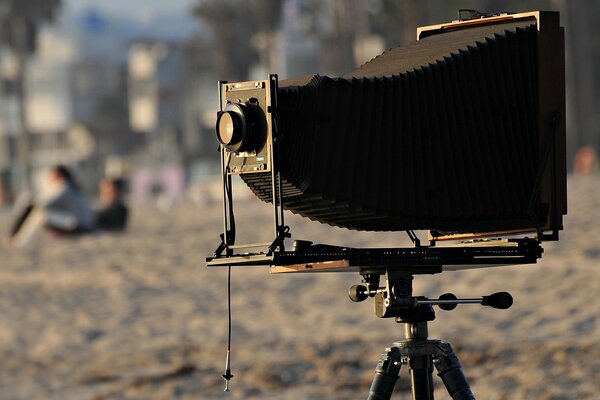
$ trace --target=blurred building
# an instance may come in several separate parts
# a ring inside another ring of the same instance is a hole
[[[73,111],[75,119],[81,122],[88,123],[93,119],[95,111],[102,100],[123,90],[122,71],[125,61],[123,56],[126,46],[123,40],[115,30],[114,22],[111,22],[108,18],[96,11],[91,10],[77,19],[76,32],[77,56],[72,65],[72,79]]]
[[[179,45],[152,40],[132,42],[128,52],[129,121],[132,130],[145,138],[145,145],[136,152],[136,171],[133,177],[133,186],[135,197],[146,197],[153,194],[165,194],[172,199],[181,195],[185,185],[185,180],[182,135],[184,74],[183,73],[183,53]]]
[[[16,76],[16,61],[8,51],[0,51],[0,181],[6,192],[12,184],[13,179],[12,172],[12,166],[16,164],[17,135],[21,132],[21,105],[17,94],[14,80]]]
[[[108,15],[91,8],[73,16],[67,8],[53,25],[42,29],[38,38],[38,48],[28,61],[24,81],[23,106],[14,85],[14,64],[9,53],[0,49],[0,177],[11,186],[14,180],[19,180],[19,135],[22,131],[21,121],[24,117],[29,134],[29,155],[34,172],[56,163],[76,165],[85,190],[95,190],[98,181],[110,164],[111,171],[122,170],[114,165],[154,162],[181,165],[184,73],[183,51],[179,43],[197,27],[191,16],[159,15],[154,20],[142,21],[132,16]],[[162,43],[166,40],[172,44],[153,46],[159,52],[152,78],[156,86],[154,112],[145,115],[154,115],[156,121],[146,121],[148,126],[144,129],[129,122],[140,115],[138,104],[130,115],[129,100],[150,87],[129,79],[130,49],[141,48],[148,44]]]
[[[96,152],[96,138],[90,126],[97,106],[103,97],[122,88],[118,83],[119,67],[118,47],[107,22],[94,12],[78,20],[73,20],[64,15],[51,26],[43,27],[38,35],[36,52],[29,57],[24,76],[22,101],[17,97],[11,72],[11,61],[9,52],[2,52],[2,83],[0,92],[0,166],[10,178],[15,191],[20,189],[23,178],[18,167],[19,144],[17,139],[22,133],[21,121],[25,120],[25,127],[28,133],[28,150],[32,177],[49,166],[56,164],[77,165],[78,173],[85,189],[95,189],[98,171],[94,156]]]
[[[201,158],[213,156],[215,147],[214,136],[214,127],[216,114],[219,109],[217,87],[218,77],[212,61],[213,45],[202,38],[194,37],[187,40],[184,44],[184,78],[186,82],[183,95],[183,143],[187,159]]]
[[[5,181],[16,191],[20,190],[24,181],[23,170],[19,168],[18,155],[24,155],[23,150],[18,148],[24,144],[19,138],[27,131],[28,156],[30,161],[30,169],[33,175],[49,165],[65,161],[69,156],[66,151],[66,133],[73,120],[71,104],[69,67],[73,59],[75,51],[73,42],[59,29],[45,27],[38,33],[37,52],[28,59],[23,77],[23,98],[19,97],[17,74],[13,70],[16,64],[12,53],[7,50],[2,51],[0,58],[2,83],[0,90],[0,168]]]
[[[74,44],[68,36],[57,30],[46,29],[38,36],[38,50],[27,65],[26,78],[24,84],[24,92],[25,122],[30,135],[30,157],[34,171],[42,169],[53,164],[69,161],[66,152],[66,132],[73,122],[72,103],[70,88],[70,77],[69,70],[75,54]]]

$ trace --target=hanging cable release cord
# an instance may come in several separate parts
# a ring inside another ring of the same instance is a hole
[[[227,291],[228,313],[228,340],[226,357],[226,361],[225,372],[222,376],[225,380],[225,387],[224,391],[229,393],[229,382],[234,376],[231,372],[230,364],[231,342],[232,327],[231,308],[231,266],[228,267]]]

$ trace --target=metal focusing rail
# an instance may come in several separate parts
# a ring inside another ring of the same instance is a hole
[[[442,267],[462,266],[505,265],[530,264],[536,263],[544,251],[537,239],[508,239],[500,245],[481,245],[453,247],[440,247],[424,246],[404,248],[357,248],[320,245],[313,245],[308,242],[301,246],[296,246],[292,252],[283,250],[263,253],[251,253],[211,257],[207,258],[207,266],[298,266],[297,270],[319,270],[319,265],[337,261],[343,262],[343,267],[357,269],[387,269],[418,270],[418,273],[431,273],[442,272]]]

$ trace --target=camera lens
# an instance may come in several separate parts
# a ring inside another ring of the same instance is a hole
[[[224,145],[236,144],[235,143],[234,139],[239,130],[239,123],[237,120],[238,117],[233,113],[229,111],[225,111],[220,114],[218,118],[217,127],[217,136],[219,141]]]
[[[244,103],[229,103],[224,110],[218,113],[216,124],[216,136],[220,143],[230,152],[247,152],[256,151],[264,143],[264,125],[265,127],[264,114],[262,117],[256,104],[251,101]]]
[[[225,109],[218,114],[216,126],[216,134],[219,141],[227,150],[235,152],[241,150],[247,140],[247,124],[246,117],[244,112],[243,105],[235,103],[229,103]]]

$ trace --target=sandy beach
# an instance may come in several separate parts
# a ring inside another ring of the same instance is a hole
[[[122,235],[93,235],[71,240],[40,236],[30,248],[19,250],[0,249],[0,400],[65,399],[366,399],[376,361],[385,348],[401,337],[403,327],[388,319],[378,319],[372,311],[372,299],[356,304],[348,300],[347,289],[361,280],[357,273],[289,274],[269,275],[267,267],[234,268],[232,282],[233,334],[231,393],[223,393],[223,378],[227,334],[226,269],[206,267],[204,259],[216,248],[222,227],[220,202],[201,206],[183,199],[167,210],[150,205],[134,205],[130,229]],[[569,213],[559,242],[544,243],[544,257],[535,265],[503,267],[418,276],[415,281],[415,294],[434,297],[449,291],[460,297],[475,297],[505,290],[514,295],[515,305],[506,311],[474,306],[460,306],[450,313],[436,308],[437,320],[430,324],[430,336],[452,343],[478,400],[551,400],[600,399],[600,178],[569,178]],[[407,235],[361,233],[332,228],[291,215],[287,218],[295,238],[353,246],[409,246]],[[268,240],[271,236],[271,209],[251,198],[236,205],[240,240]],[[403,370],[397,396],[408,396],[407,370]],[[436,376],[436,399],[450,399]],[[7,209],[0,214],[0,229],[5,233],[10,215]]]

